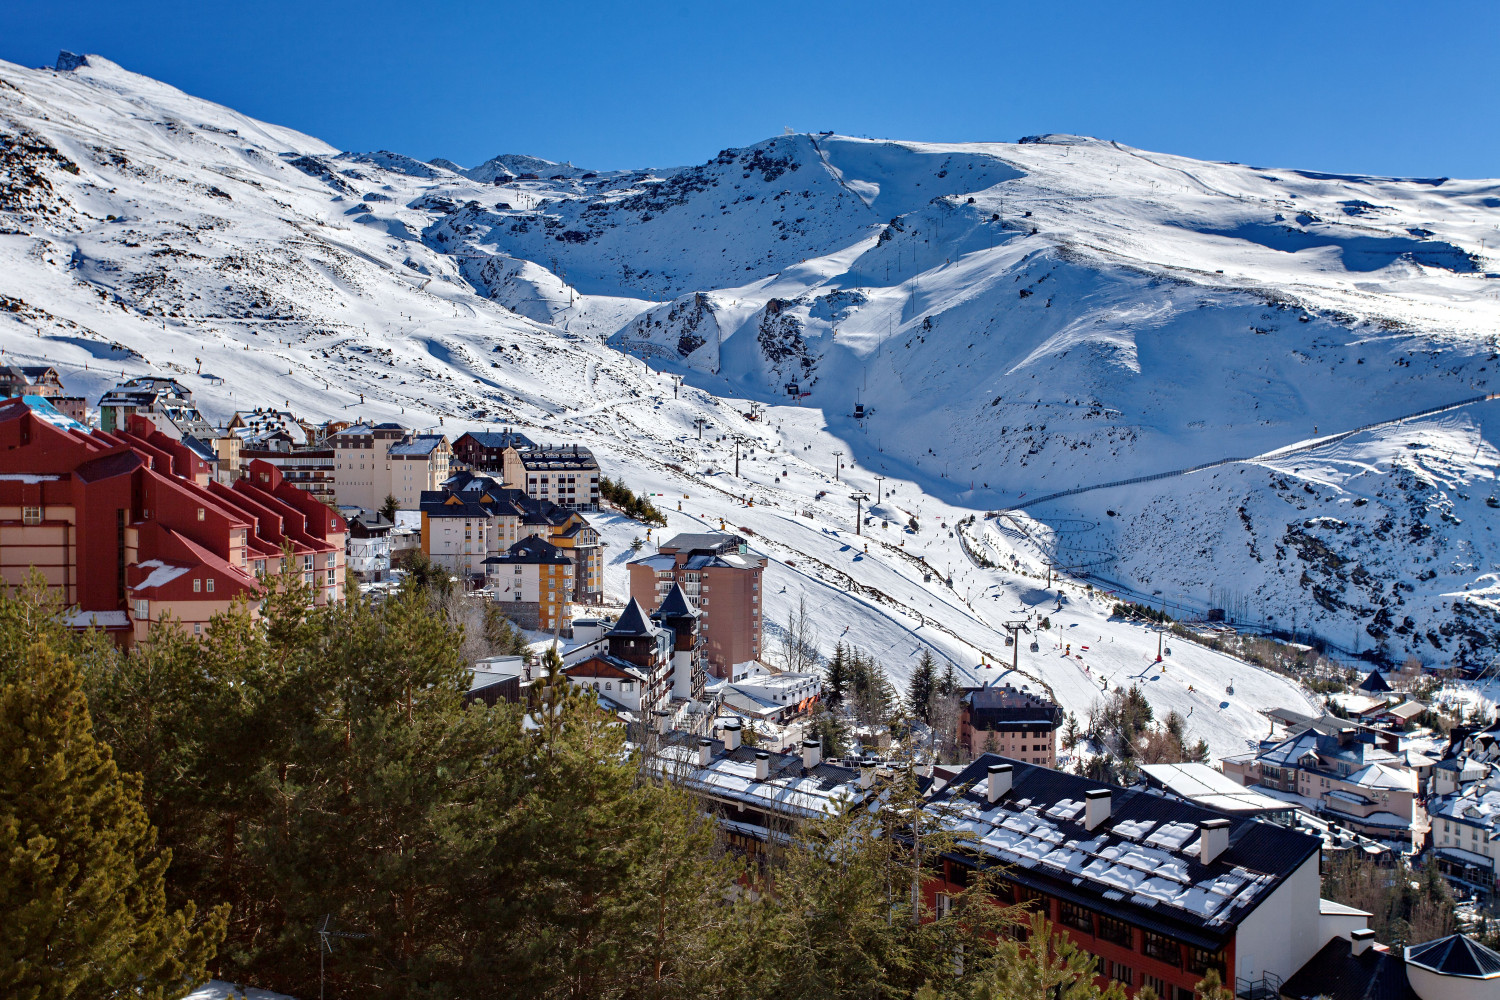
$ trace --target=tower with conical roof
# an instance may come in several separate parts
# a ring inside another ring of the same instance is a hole
[[[700,624],[702,612],[693,606],[680,585],[674,582],[658,608],[651,616],[653,620],[671,631],[673,636],[673,697],[702,701],[706,680],[706,668]]]

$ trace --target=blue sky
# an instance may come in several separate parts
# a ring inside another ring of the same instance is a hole
[[[244,3],[5,0],[0,5],[0,60],[50,66],[58,49],[100,53],[129,68],[266,120],[298,128],[348,150],[386,148],[424,158],[443,156],[469,166],[500,152],[524,152],[604,169],[694,163],[791,128],[910,139],[1009,140],[1039,132],[1076,132],[1188,156],[1343,172],[1456,177],[1500,177],[1500,128],[1487,80],[1500,36],[1500,3],[1193,2],[865,3],[468,3],[374,0],[353,4],[267,0]]]

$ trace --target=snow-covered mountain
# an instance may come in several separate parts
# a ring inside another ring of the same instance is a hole
[[[1492,656],[1497,608],[1494,402],[1468,402],[1491,392],[1500,297],[1486,245],[1500,220],[1496,182],[1348,177],[1194,161],[1071,136],[958,146],[788,134],[684,168],[606,172],[507,154],[472,168],[390,152],[354,153],[239,115],[91,56],[37,71],[0,62],[0,358],[57,363],[71,389],[96,396],[125,373],[169,372],[191,384],[211,417],[256,404],[290,405],[312,417],[361,416],[460,431],[499,422],[596,447],[608,471],[664,498],[674,530],[726,523],[748,529],[773,561],[767,617],[777,621],[802,596],[821,611],[824,647],[841,638],[872,648],[899,678],[924,644],[988,680],[979,663],[1008,657],[999,623],[1056,606],[1039,581],[1044,559],[1189,606],[1225,605],[1345,644],[1438,661]],[[1264,730],[1257,708],[1306,703],[1294,685],[1193,646],[1175,649],[1170,676],[1149,668],[1157,638],[1108,617],[1108,602],[1070,583],[1053,621],[1077,636],[1066,659],[1049,637],[1019,655],[1022,682],[1044,686],[1079,713],[1097,697],[1101,677],[1139,680],[1158,706],[1217,720],[1202,733],[1223,751]],[[606,517],[611,591],[622,592],[634,525]],[[1072,490],[1226,461],[1190,474],[1067,495],[987,520],[983,514]],[[856,539],[850,486],[880,495]],[[1456,402],[1465,405],[1404,423],[1382,423]],[[736,479],[732,435],[747,437]]]

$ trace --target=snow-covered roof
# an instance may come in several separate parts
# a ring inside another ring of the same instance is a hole
[[[162,586],[191,571],[192,567],[171,565],[159,560],[145,560],[137,564],[138,568],[150,570],[149,574],[139,583],[132,588],[137,592]]]
[[[1352,783],[1367,788],[1409,791],[1415,792],[1417,788],[1417,777],[1412,771],[1380,764],[1370,764],[1364,768],[1350,774],[1347,780]]]
[[[395,443],[390,446],[388,454],[394,457],[419,457],[428,456],[445,442],[445,437],[441,435],[419,435],[413,437],[408,441]]]
[[[1202,823],[1225,818],[1223,814],[1139,788],[1127,789],[986,753],[935,796],[930,808],[943,812],[954,830],[974,836],[972,851],[1009,867],[1005,877],[1053,895],[1120,915],[1132,922],[1211,949],[1225,942],[1240,922],[1284,879],[1319,851],[1318,839],[1251,818],[1231,818],[1227,848],[1206,866],[1199,859]],[[1108,819],[1091,831],[1084,826],[1088,794],[1101,789],[1110,793]],[[1011,789],[994,805],[987,798],[989,764],[1011,765]]]
[[[129,622],[127,612],[118,610],[106,611],[90,611],[76,610],[62,616],[61,621],[68,628],[84,628],[95,627],[107,629],[128,628]]]
[[[1141,771],[1147,775],[1148,784],[1157,785],[1175,795],[1226,813],[1247,813],[1286,812],[1290,807],[1283,801],[1263,794],[1253,787],[1244,786],[1209,765],[1201,763],[1141,765]]]
[[[699,746],[685,734],[674,734],[674,741],[663,748],[653,766],[689,788],[720,799],[739,802],[776,814],[800,819],[834,812],[847,802],[861,801],[867,793],[859,787],[857,771],[824,762],[807,771],[799,755],[772,753],[744,746],[727,752],[722,740],[709,740],[710,759],[707,767],[699,765]],[[759,752],[767,752],[767,779],[756,779],[756,757]]]

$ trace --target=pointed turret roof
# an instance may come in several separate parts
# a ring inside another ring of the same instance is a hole
[[[675,618],[699,617],[702,611],[693,607],[679,584],[674,582],[671,588],[654,614],[654,616],[662,619]]]
[[[1418,966],[1442,975],[1478,978],[1500,977],[1500,954],[1461,934],[1455,934],[1408,948],[1405,955],[1408,964]]]
[[[655,635],[657,630],[649,621],[643,608],[636,599],[632,598],[614,627],[606,633],[606,637],[643,637]]]
[[[1393,690],[1379,670],[1372,670],[1359,686],[1359,690],[1371,692],[1389,692]]]

